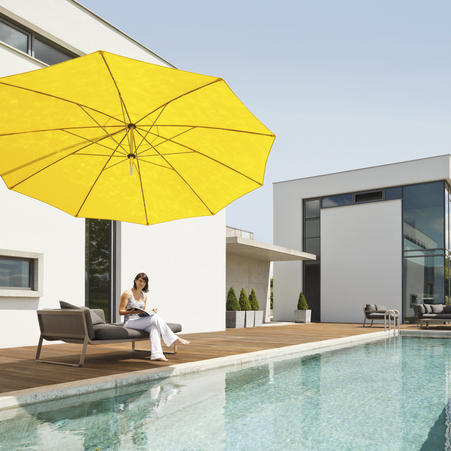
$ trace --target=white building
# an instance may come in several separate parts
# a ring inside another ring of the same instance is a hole
[[[366,303],[380,304],[401,310],[404,322],[414,317],[413,305],[420,303],[444,303],[449,300],[450,286],[449,276],[450,223],[450,204],[451,162],[448,155],[274,183],[274,244],[317,254],[316,262],[276,263],[274,269],[274,316],[276,320],[292,320],[299,292],[304,291],[312,311],[312,320],[327,322],[362,322],[362,309]]]
[[[170,321],[182,323],[184,333],[225,329],[224,298],[225,274],[225,212],[220,212],[216,216],[182,220],[148,227],[126,223],[101,222],[74,218],[48,205],[8,190],[0,180],[0,313],[2,325],[0,329],[0,347],[31,345],[37,344],[39,334],[36,312],[37,308],[57,308],[60,299],[79,305],[98,306],[103,306],[113,320],[117,317],[117,302],[121,291],[130,287],[135,274],[143,270],[150,275],[150,298],[152,304],[159,307],[162,317]],[[73,0],[0,0],[0,77],[36,69],[74,57],[90,53],[99,49],[166,66],[170,64]],[[0,147],[0,158],[5,158],[6,149]]]

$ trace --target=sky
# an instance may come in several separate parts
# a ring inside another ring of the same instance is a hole
[[[277,136],[267,163],[264,186],[233,202],[226,210],[227,225],[254,232],[256,240],[273,243],[272,192],[274,182],[450,153],[451,133],[451,2],[444,0],[320,0],[240,1],[214,2],[203,0],[157,2],[153,0],[80,0],[82,4],[180,69],[222,77],[250,110]]]

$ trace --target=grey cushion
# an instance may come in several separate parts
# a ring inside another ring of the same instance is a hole
[[[431,303],[432,313],[436,313],[438,314],[443,313],[444,307],[444,305],[440,304],[432,304]]]
[[[100,324],[94,326],[95,336],[95,340],[109,340],[118,339],[139,338],[148,337],[149,335],[147,332],[138,330],[125,328],[121,326],[109,324]]]
[[[374,304],[366,304],[365,309],[368,312],[372,312],[376,311],[376,305]]]
[[[385,312],[387,309],[388,308],[384,305],[382,305],[376,304],[376,311],[379,312]]]
[[[380,313],[373,312],[375,313],[368,313],[367,316],[368,319],[384,319],[384,313]]]
[[[139,338],[148,337],[149,335],[146,331],[138,330],[133,329],[124,327],[119,324],[101,324],[93,326],[95,333],[95,340],[111,340],[116,339]],[[180,332],[182,329],[180,324],[174,323],[167,323],[168,325],[174,333]]]
[[[103,310],[101,309],[90,309],[84,306],[77,306],[61,300],[59,301],[60,305],[60,309],[87,309],[90,314],[92,325],[105,323],[105,315]]]
[[[420,315],[422,315],[426,313],[426,310],[424,305],[422,304],[420,304],[416,306],[417,312]]]
[[[425,308],[425,313],[427,314],[432,313],[432,309],[430,304],[423,304]]]
[[[422,318],[427,319],[427,318],[432,319],[442,319],[444,320],[451,319],[451,315],[450,313],[446,314],[448,313],[435,314],[433,313],[431,314],[424,314],[422,317]]]

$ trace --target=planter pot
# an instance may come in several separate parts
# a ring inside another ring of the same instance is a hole
[[[262,310],[257,310],[259,311],[254,311],[254,325],[255,327],[262,326],[263,322],[264,311]]]
[[[294,319],[296,323],[311,323],[311,310],[295,310],[294,313]]]
[[[249,311],[245,311],[245,326],[246,328],[255,326],[254,325],[254,311],[250,310]]]
[[[226,311],[226,328],[244,328],[245,322],[245,312],[243,311]]]

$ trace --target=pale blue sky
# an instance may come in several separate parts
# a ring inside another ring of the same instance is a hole
[[[277,135],[268,163],[264,187],[239,199],[227,208],[227,224],[255,232],[255,239],[272,243],[272,182],[450,153],[451,131],[451,2],[444,0],[377,0],[244,1],[213,2],[202,0],[157,2],[148,0],[81,0],[83,4],[181,69],[223,77],[251,111]]]

